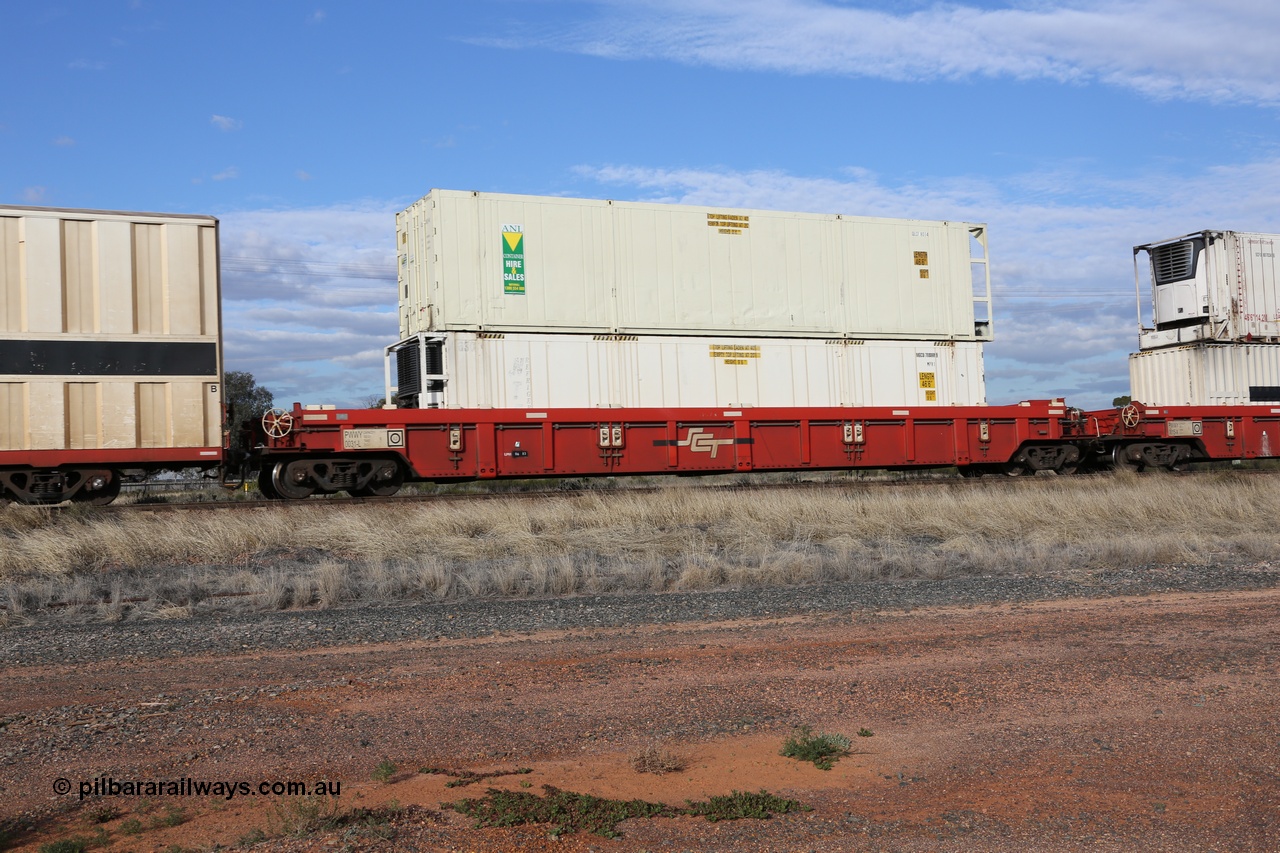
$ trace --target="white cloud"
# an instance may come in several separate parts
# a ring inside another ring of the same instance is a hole
[[[307,19],[309,24],[316,25],[323,23],[327,17],[327,13],[323,10],[316,10]]]
[[[996,9],[943,2],[903,14],[819,0],[594,0],[601,11],[595,20],[558,32],[521,35],[486,43],[515,48],[538,43],[554,48],[615,59],[653,58],[723,68],[875,77],[901,81],[986,77],[1108,83],[1158,98],[1185,97],[1228,102],[1280,103],[1280,6],[1269,0],[1226,0],[1208,6],[1199,0],[1146,0],[1118,3],[1107,0],[1052,0]]]
[[[241,120],[230,117],[215,114],[211,116],[210,123],[222,131],[227,132],[240,130],[243,125]]]
[[[30,186],[23,189],[21,195],[23,201],[32,204],[37,204],[41,203],[45,200],[47,193],[47,188],[43,186]]]
[[[396,341],[398,334],[394,215],[404,202],[373,203],[306,209],[237,211],[220,215],[225,358],[230,369],[248,370],[283,403],[300,402],[357,405],[369,395],[383,396],[382,348]]]
[[[313,179],[312,175],[304,170],[299,169],[295,172],[295,176],[298,180],[305,181],[309,181]]]
[[[68,68],[72,70],[100,72],[105,70],[108,66],[106,62],[81,59],[69,63]]]
[[[53,140],[53,144],[58,147],[73,147],[75,144],[75,140],[68,136],[59,136]]]
[[[218,181],[231,180],[239,177],[239,172],[238,167],[230,166],[225,169],[211,176],[213,180]]]

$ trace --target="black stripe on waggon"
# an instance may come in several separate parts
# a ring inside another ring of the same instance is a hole
[[[69,340],[0,340],[0,374],[21,375],[122,376],[216,376],[218,371],[216,343],[207,342],[105,341]]]

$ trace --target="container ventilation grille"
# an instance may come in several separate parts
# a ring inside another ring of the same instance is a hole
[[[1185,280],[1194,276],[1194,243],[1189,241],[1157,247],[1152,251],[1152,260],[1156,285]]]
[[[403,348],[396,351],[396,357],[398,396],[407,396],[419,393],[421,388],[420,365],[416,348]]]

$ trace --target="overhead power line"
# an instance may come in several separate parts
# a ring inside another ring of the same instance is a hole
[[[397,278],[394,265],[345,263],[276,258],[262,258],[239,256],[226,256],[221,259],[224,271],[251,273],[281,273],[295,276],[321,278],[348,278],[389,281]]]

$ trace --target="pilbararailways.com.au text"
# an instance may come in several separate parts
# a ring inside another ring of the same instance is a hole
[[[342,781],[263,781],[255,783],[244,781],[225,780],[213,781],[193,779],[189,777],[165,780],[147,779],[132,779],[118,780],[111,777],[98,777],[91,780],[81,780],[74,784],[69,779],[59,778],[52,783],[55,794],[66,795],[77,789],[81,800],[92,797],[219,797],[228,800],[238,797],[265,796],[340,796]]]

